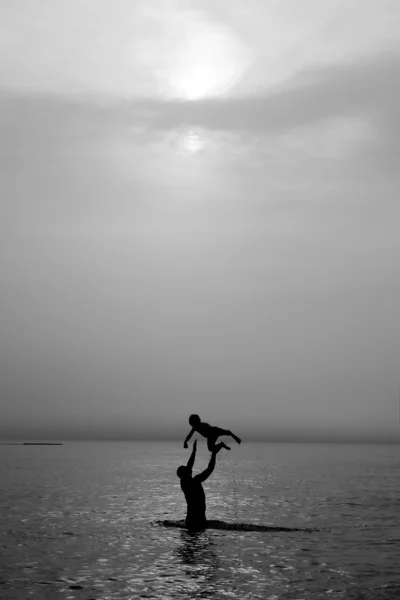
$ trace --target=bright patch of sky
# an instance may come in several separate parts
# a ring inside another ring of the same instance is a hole
[[[306,69],[324,65],[354,61],[373,54],[399,47],[399,8],[396,0],[303,0],[250,0],[245,3],[201,1],[184,3],[177,0],[50,0],[15,0],[0,4],[0,86],[9,89],[92,95],[99,94],[125,97],[150,96],[195,99],[222,94],[252,92],[286,82]]]

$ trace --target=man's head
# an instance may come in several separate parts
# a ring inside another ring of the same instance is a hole
[[[201,421],[200,417],[196,414],[192,414],[189,418],[189,423],[192,427],[196,427]]]
[[[177,470],[177,476],[182,480],[189,479],[192,477],[192,473],[191,469],[186,466],[182,465],[183,466],[179,466]]]

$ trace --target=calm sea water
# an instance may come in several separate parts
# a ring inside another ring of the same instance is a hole
[[[179,519],[185,516],[185,502],[175,473],[177,466],[187,461],[190,454],[177,443],[66,443],[62,446],[0,446],[0,570],[0,596],[1,600],[54,599],[184,599],[188,598],[311,599],[324,598],[354,600],[400,598],[400,446],[305,444],[242,444],[219,456],[216,469],[204,486],[207,494],[207,515],[209,519],[301,528],[318,527],[320,531],[268,532],[249,532],[209,530],[196,534],[153,524],[156,519]],[[208,455],[205,445],[200,443],[195,472],[206,467]]]

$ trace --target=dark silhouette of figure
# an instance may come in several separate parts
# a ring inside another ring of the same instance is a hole
[[[211,474],[214,470],[216,462],[216,456],[221,447],[220,445],[213,448],[211,457],[207,468],[199,474],[193,477],[192,472],[195,460],[197,448],[197,439],[193,444],[193,450],[186,466],[180,466],[177,470],[177,476],[179,477],[181,488],[185,496],[187,507],[187,511],[185,525],[191,529],[200,529],[205,528],[207,523],[206,518],[206,498],[202,484]]]
[[[192,414],[189,418],[189,423],[192,428],[184,442],[184,448],[188,447],[188,442],[194,433],[197,432],[207,439],[207,448],[212,452],[218,452],[221,448],[230,449],[224,442],[220,442],[217,446],[216,444],[217,438],[224,435],[226,436],[230,436],[239,444],[241,443],[241,439],[239,438],[229,430],[225,430],[216,426],[212,426],[205,422],[202,422],[198,414]]]

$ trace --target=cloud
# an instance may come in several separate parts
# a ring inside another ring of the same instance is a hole
[[[57,93],[73,96],[81,93],[100,94],[112,97],[141,97],[145,95],[180,95],[192,97],[206,87],[214,94],[232,90],[227,80],[237,85],[240,94],[259,88],[270,88],[288,81],[304,69],[333,65],[363,59],[380,51],[398,48],[399,9],[397,0],[312,0],[247,1],[245,6],[228,0],[195,0],[185,3],[174,0],[36,0],[33,4],[22,0],[0,3],[0,86],[4,89]]]
[[[106,101],[102,98],[78,96],[72,101],[62,96],[42,94],[29,95],[3,94],[2,103],[8,103],[8,114],[3,116],[3,122],[12,122],[13,112],[18,113],[18,104],[27,106],[24,97],[28,99],[33,109],[44,102],[52,106],[50,115],[42,110],[39,118],[56,118],[58,113],[66,109],[82,120],[89,117],[88,125],[96,114],[108,115],[108,121],[123,122],[157,131],[196,126],[211,130],[228,131],[241,131],[259,134],[278,132],[312,124],[320,120],[340,116],[358,116],[365,114],[385,121],[397,118],[400,95],[400,56],[393,54],[383,54],[367,61],[345,65],[304,71],[288,84],[275,91],[237,97],[217,97],[193,101],[148,98],[116,101]]]
[[[0,207],[2,224],[6,237],[10,226],[22,227],[37,220],[53,222],[53,217],[63,224],[92,222],[91,214],[103,215],[103,222],[109,229],[116,215],[129,213],[133,197],[136,204],[147,204],[163,190],[163,198],[199,194],[203,197],[237,197],[247,195],[250,176],[253,197],[273,197],[277,194],[313,197],[372,198],[377,193],[381,199],[394,199],[397,195],[399,142],[400,56],[382,54],[362,63],[307,71],[286,86],[274,92],[242,97],[217,98],[187,102],[149,98],[130,102],[82,97],[75,98],[45,94],[26,94],[4,93],[0,95],[0,172],[2,181]],[[184,141],[192,136],[195,131],[203,150],[191,159]],[[34,195],[35,201],[27,201],[28,190]]]
[[[392,54],[384,54],[363,62],[307,71],[298,76],[288,85],[274,92],[242,97],[216,98],[196,102],[158,101],[150,100],[132,105],[133,115],[139,107],[146,115],[144,120],[148,129],[154,131],[171,130],[197,127],[208,131],[237,136],[243,145],[254,144],[255,140],[270,140],[269,154],[289,150],[289,160],[292,155],[291,149],[297,146],[297,159],[318,152],[330,159],[348,159],[351,155],[358,156],[358,168],[364,162],[368,169],[372,168],[392,176],[396,175],[396,165],[399,148],[399,128],[400,120],[398,109],[400,102],[400,57]]]
[[[302,169],[322,161],[329,165],[340,164],[350,172],[350,165],[355,171],[370,174],[374,172],[396,178],[399,147],[400,57],[392,54],[383,54],[365,62],[303,72],[288,85],[274,92],[241,97],[216,98],[187,102],[149,98],[127,102],[80,97],[73,100],[58,96],[42,94],[30,95],[3,94],[0,100],[2,109],[0,153],[3,157],[3,170],[7,176],[13,169],[21,169],[21,161],[24,157],[26,168],[31,172],[38,168],[49,170],[44,156],[51,156],[52,166],[61,160],[80,169],[98,169],[100,164],[141,177],[160,167],[159,157],[169,157],[167,172],[174,168],[172,162],[177,149],[174,139],[197,129],[205,139],[216,143],[205,145],[204,157],[213,152],[221,160],[238,168],[245,166],[254,169],[267,163],[283,170]],[[83,155],[85,167],[78,165]],[[180,162],[175,168],[179,171],[182,166]]]
[[[135,103],[133,106],[145,108],[148,112],[148,121],[156,128],[172,129],[184,126],[199,126],[209,129],[263,133],[282,131],[316,122],[318,120],[340,115],[380,114],[389,110],[391,115],[395,115],[400,95],[399,69],[400,59],[395,55],[377,57],[367,62],[304,72],[288,85],[274,93],[241,97],[217,98],[195,102],[147,100]]]

